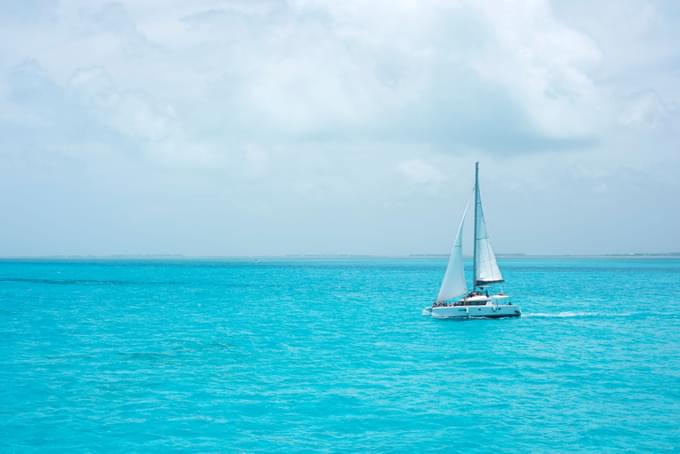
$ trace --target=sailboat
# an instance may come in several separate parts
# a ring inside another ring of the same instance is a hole
[[[479,162],[475,166],[475,183],[473,196],[474,214],[473,271],[472,275],[471,290],[468,290],[464,272],[464,263],[462,247],[463,241],[463,228],[467,214],[468,206],[464,210],[450,255],[447,268],[436,299],[432,306],[424,309],[424,314],[437,318],[469,319],[486,318],[518,317],[522,314],[519,306],[512,304],[509,296],[500,289],[495,292],[490,290],[505,282],[497,263],[488,234],[481,201],[479,186]]]

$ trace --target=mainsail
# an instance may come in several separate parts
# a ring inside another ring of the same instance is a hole
[[[440,302],[457,297],[466,293],[467,289],[464,272],[464,262],[462,248],[463,227],[467,211],[466,207],[460,222],[455,240],[449,258],[447,269],[438,294],[437,301]]]
[[[497,264],[496,259],[488,234],[483,212],[478,180],[478,163],[476,164],[475,187],[475,219],[474,266],[474,278],[473,287],[504,281]]]

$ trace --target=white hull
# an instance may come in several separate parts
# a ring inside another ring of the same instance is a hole
[[[489,303],[485,305],[472,305],[466,306],[460,305],[438,306],[425,308],[424,315],[428,315],[438,319],[463,319],[494,318],[519,317],[521,313],[520,307],[512,304],[499,304]]]

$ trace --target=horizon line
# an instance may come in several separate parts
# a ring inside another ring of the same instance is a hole
[[[70,260],[87,259],[110,260],[135,259],[160,260],[167,259],[187,260],[198,259],[267,259],[306,258],[437,258],[445,258],[450,255],[446,253],[420,253],[398,254],[324,253],[297,253],[293,254],[283,254],[261,255],[256,254],[246,255],[197,255],[175,254],[109,254],[105,255],[89,254],[61,254],[39,255],[14,255],[0,256],[0,260],[29,260],[34,259],[38,260],[53,259]],[[680,252],[640,252],[618,253],[500,253],[495,255],[500,258],[521,258],[576,257],[586,258],[609,257],[632,258],[637,257],[680,257]],[[467,259],[471,259],[473,255],[463,255]]]

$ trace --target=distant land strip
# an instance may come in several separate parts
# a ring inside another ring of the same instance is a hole
[[[438,253],[413,253],[409,254],[291,254],[269,255],[196,255],[170,254],[123,254],[101,255],[46,255],[0,256],[0,260],[220,260],[269,259],[310,259],[314,258],[325,259],[340,259],[403,258],[446,258],[450,254]],[[633,252],[631,253],[582,254],[547,254],[511,253],[500,253],[496,256],[503,258],[636,258],[651,258],[680,257],[680,252]],[[464,255],[468,260],[472,255]]]

